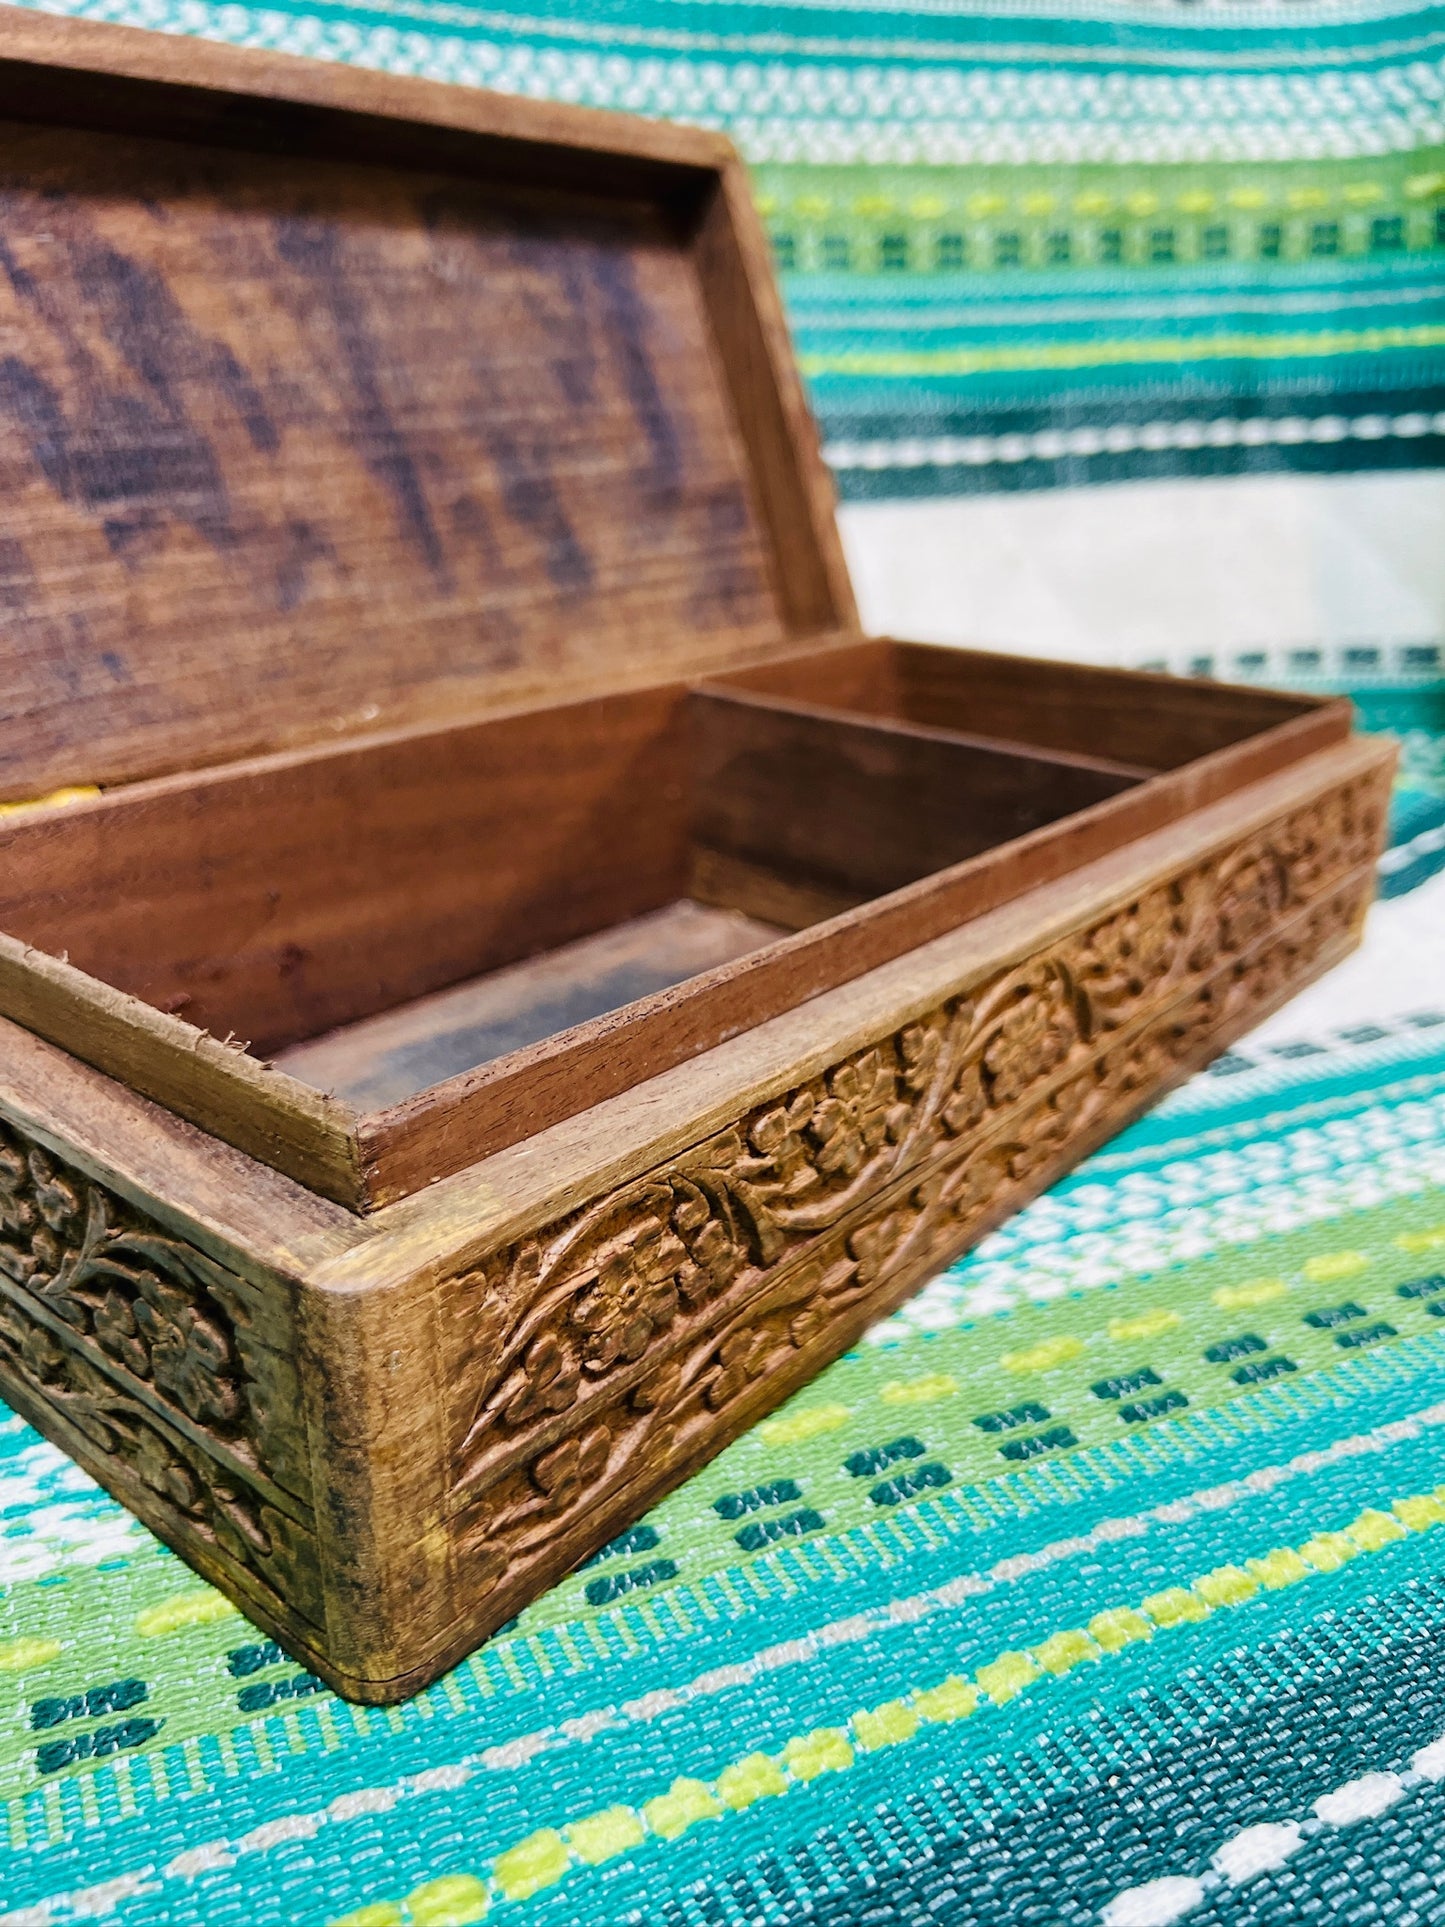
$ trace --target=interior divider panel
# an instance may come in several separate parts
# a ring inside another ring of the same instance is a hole
[[[691,697],[694,848],[827,886],[856,901],[893,891],[1135,786],[1140,773],[934,729],[731,692],[699,689]]]
[[[830,650],[802,652],[710,679],[709,685],[791,701],[822,702],[831,708],[1026,745],[1041,752],[1060,752],[1149,773],[1171,770],[1321,709],[1317,700],[1276,691],[1049,659],[1022,659],[978,650],[874,639]]]

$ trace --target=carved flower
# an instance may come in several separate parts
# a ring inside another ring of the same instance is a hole
[[[503,1416],[508,1424],[518,1426],[540,1416],[564,1410],[574,1402],[580,1377],[580,1367],[574,1350],[551,1332],[543,1332],[529,1346],[503,1407]]]
[[[23,1192],[0,1193],[0,1222],[15,1235],[14,1240],[0,1240],[0,1270],[18,1283],[33,1285],[44,1283],[48,1274],[45,1265],[46,1256],[52,1256],[52,1268],[59,1260],[59,1254],[36,1253],[37,1238],[53,1242],[52,1235],[39,1223],[38,1214],[31,1199]]]
[[[753,1329],[734,1333],[724,1340],[717,1350],[718,1367],[707,1383],[703,1396],[710,1409],[719,1411],[732,1402],[753,1382],[762,1375],[773,1347],[773,1341],[765,1330]]]
[[[1160,889],[1112,917],[1090,934],[1087,946],[1085,972],[1090,1000],[1113,1015],[1119,1007],[1135,1000],[1168,972],[1180,940],[1177,908],[1168,891]]]
[[[603,1264],[592,1287],[576,1299],[570,1312],[573,1323],[588,1335],[583,1355],[588,1370],[601,1373],[620,1361],[630,1363],[641,1356],[655,1332],[667,1329],[678,1311],[677,1272],[686,1255],[685,1248],[669,1227],[655,1227],[629,1246],[612,1254]]]
[[[1278,893],[1277,881],[1270,866],[1261,858],[1255,858],[1241,866],[1228,881],[1221,894],[1218,911],[1218,922],[1222,948],[1233,951],[1244,948],[1267,929],[1271,921]]]
[[[989,1080],[993,1102],[997,1105],[1009,1104],[1040,1079],[1047,1076],[1065,1060],[1078,1037],[1078,1025],[1061,980],[1051,977],[1022,988],[1015,1003],[1007,1010],[983,1051],[983,1066]]]
[[[92,1313],[94,1335],[102,1348],[135,1376],[146,1377],[149,1371],[149,1356],[138,1329],[129,1297],[113,1287]]]
[[[815,1106],[807,1128],[818,1147],[817,1164],[824,1173],[852,1178],[868,1156],[888,1140],[900,1137],[908,1119],[908,1107],[896,1101],[896,1076],[885,1063],[881,1052],[874,1049],[832,1071],[827,1080],[827,1095]]]
[[[1287,872],[1276,851],[1260,846],[1223,871],[1206,872],[1201,879],[1202,913],[1199,931],[1189,961],[1195,971],[1205,970],[1222,955],[1246,949],[1269,928],[1277,909],[1283,905],[1287,888]]]
[[[72,1234],[81,1211],[81,1198],[75,1187],[59,1174],[52,1160],[42,1150],[36,1149],[30,1152],[29,1164],[34,1186],[35,1201],[42,1217],[52,1231],[63,1236]]]
[[[529,1469],[535,1487],[550,1500],[552,1510],[564,1511],[584,1489],[594,1484],[604,1472],[610,1454],[611,1440],[606,1427],[598,1426],[580,1437],[567,1438],[537,1459]]]
[[[21,1353],[29,1373],[42,1385],[53,1385],[65,1383],[67,1355],[46,1326],[27,1322],[21,1345]]]
[[[935,1025],[917,1023],[906,1027],[899,1035],[898,1042],[904,1066],[902,1076],[906,1088],[915,1095],[923,1094],[930,1084],[942,1054],[943,1032]]]
[[[1351,790],[1330,795],[1289,819],[1275,837],[1275,852],[1282,866],[1285,900],[1298,900],[1312,895],[1333,875],[1338,875],[1365,859],[1372,848],[1379,818],[1369,798]]]
[[[942,1119],[946,1129],[954,1136],[961,1136],[981,1122],[988,1108],[988,1100],[984,1085],[981,1064],[978,1058],[973,1058],[960,1069],[948,1101],[943,1108]]]
[[[9,1141],[0,1138],[0,1222],[16,1239],[0,1245],[0,1269],[19,1282],[44,1289],[58,1276],[74,1248],[82,1242],[82,1193],[58,1171],[54,1162],[39,1147],[26,1152]],[[66,1302],[55,1307],[79,1328],[86,1326],[85,1308]]]
[[[0,1223],[13,1232],[28,1235],[36,1223],[37,1213],[32,1197],[29,1165],[24,1153],[10,1142],[0,1138]]]
[[[149,1271],[140,1278],[141,1295],[135,1302],[132,1314],[149,1348],[152,1378],[158,1389],[172,1394],[196,1423],[232,1423],[241,1415],[241,1394],[232,1373],[234,1363],[226,1331],[206,1317],[186,1292]]]
[[[808,1188],[815,1182],[815,1174],[803,1134],[814,1114],[816,1099],[815,1092],[805,1089],[790,1095],[784,1102],[760,1114],[749,1126],[747,1134],[750,1147],[771,1169],[773,1184],[785,1198]]]
[[[689,1179],[678,1179],[675,1186],[676,1198],[670,1221],[686,1245],[686,1254],[676,1273],[676,1283],[684,1302],[693,1307],[710,1299],[732,1282],[742,1267],[744,1255],[717,1214],[706,1193]]]
[[[193,1516],[200,1516],[201,1488],[192,1470],[159,1433],[147,1427],[142,1427],[128,1455],[129,1461],[144,1483],[179,1509]]]
[[[1294,818],[1284,826],[1278,837],[1277,850],[1289,894],[1295,898],[1311,895],[1328,872],[1332,857],[1342,849],[1347,830],[1343,813],[1336,807],[1325,812],[1317,819]]]

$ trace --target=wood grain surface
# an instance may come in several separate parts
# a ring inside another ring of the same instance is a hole
[[[1141,777],[933,728],[711,690],[693,694],[689,706],[694,850],[748,861],[791,881],[832,890],[851,904],[882,895],[1028,834],[1133,786]]]
[[[684,898],[547,952],[296,1045],[278,1056],[278,1069],[370,1113],[450,1078],[763,948],[782,934],[776,926]]]
[[[200,1029],[237,1039],[259,1056],[653,909],[683,892],[687,858],[685,743],[677,726],[678,692],[666,689],[529,712],[445,730],[372,738],[123,787],[91,803],[0,821],[0,927]]]
[[[716,679],[730,687],[1051,750],[1136,774],[1174,769],[1311,715],[1337,737],[1350,715],[1348,702],[1148,672],[874,638],[836,645],[824,651],[803,649]]]
[[[0,577],[9,642],[0,683],[0,786],[9,797],[199,763],[339,727],[444,710],[482,689],[491,703],[712,662],[743,641],[781,631],[738,436],[710,348],[707,318],[688,252],[647,209],[505,200],[474,182],[11,125],[0,127],[0,227],[7,271],[0,278],[0,502],[6,506]]]

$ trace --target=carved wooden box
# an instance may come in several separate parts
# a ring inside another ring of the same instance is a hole
[[[393,1701],[435,1676],[857,1337],[871,1319],[1356,941],[1382,832],[1390,754],[1352,736],[1346,705],[860,638],[821,466],[739,162],[717,137],[29,14],[10,16],[0,46],[0,622],[0,1391],[302,1660],[347,1695]]]

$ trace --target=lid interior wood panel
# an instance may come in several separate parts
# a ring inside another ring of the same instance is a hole
[[[301,141],[292,108],[285,155],[249,150],[222,114],[216,143],[0,118],[0,797],[26,797],[68,782],[115,782],[461,708],[476,713],[757,660],[800,629],[775,579],[777,534],[759,501],[756,440],[779,429],[754,424],[718,342],[716,273],[698,236],[716,225],[717,177],[704,167],[590,167],[574,152],[569,187],[545,146],[518,142],[503,167],[497,143],[447,136],[445,168],[419,165],[415,142],[397,141],[407,165],[355,160],[330,118]],[[20,85],[0,68],[0,114],[22,110]],[[752,304],[758,291],[739,269],[730,307]]]

